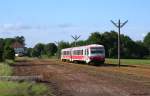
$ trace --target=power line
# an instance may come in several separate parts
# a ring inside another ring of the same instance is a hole
[[[121,23],[120,18],[116,24],[115,22],[111,20],[112,24],[116,27],[118,28],[118,65],[120,68],[120,32],[122,27],[124,27],[124,26],[128,21],[128,20],[123,23]]]

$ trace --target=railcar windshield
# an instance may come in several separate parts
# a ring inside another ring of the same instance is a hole
[[[91,48],[91,54],[104,54],[104,48],[102,47],[94,47],[96,48]]]

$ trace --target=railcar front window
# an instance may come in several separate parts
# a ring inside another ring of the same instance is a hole
[[[103,54],[104,53],[104,49],[100,48],[91,48],[91,54]]]
[[[91,53],[94,54],[103,54],[103,51],[99,50],[92,50]]]

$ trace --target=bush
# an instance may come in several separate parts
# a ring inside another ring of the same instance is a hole
[[[0,76],[8,76],[12,75],[12,68],[6,63],[0,63]],[[1,95],[0,94],[0,96],[1,96]]]
[[[15,53],[14,49],[6,46],[4,49],[4,54],[3,55],[4,59],[10,59],[14,60],[15,58]]]
[[[3,50],[4,49],[0,48],[0,61],[1,63],[4,59],[3,58]]]

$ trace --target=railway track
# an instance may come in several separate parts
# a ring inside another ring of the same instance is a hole
[[[134,67],[129,67],[131,66],[123,67],[119,68],[114,66],[100,66],[98,67],[81,64],[74,64],[65,62],[61,62],[58,60],[33,60],[29,61],[22,61],[18,62],[14,68],[14,75],[24,76],[37,75],[41,75],[43,78],[41,80],[53,89],[56,96],[150,96],[150,74],[148,69],[143,67],[141,71],[140,69],[142,68]]]

